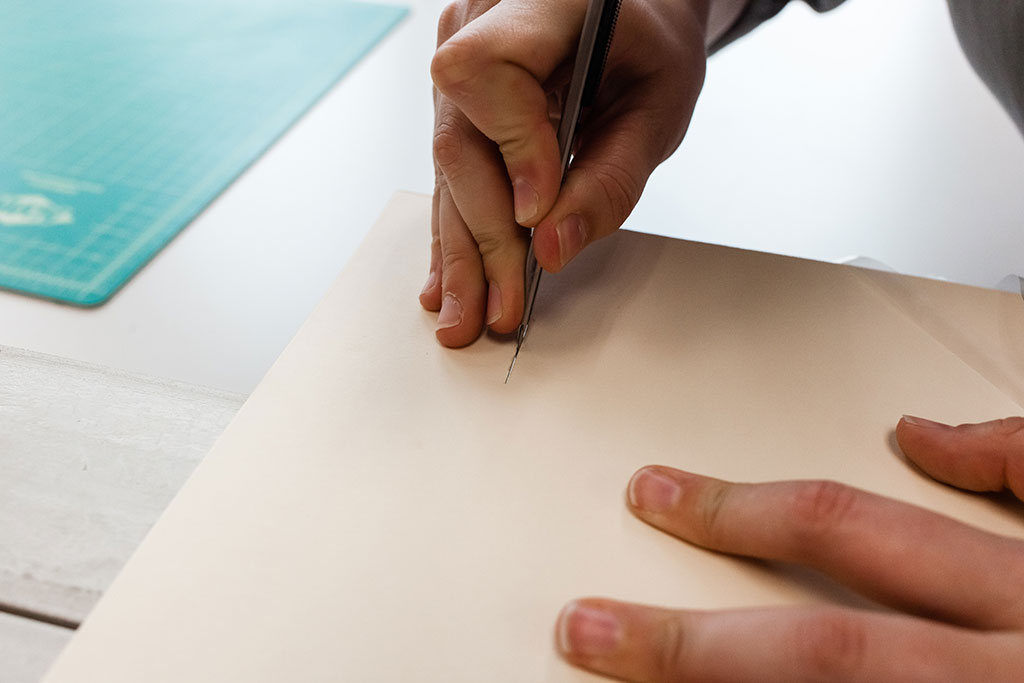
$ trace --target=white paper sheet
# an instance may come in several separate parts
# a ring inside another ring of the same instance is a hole
[[[415,301],[426,267],[429,200],[399,194],[338,281],[140,548],[46,679],[48,683],[200,681],[581,681],[593,678],[560,662],[552,645],[554,616],[573,597],[595,595],[683,607],[707,608],[854,599],[821,577],[709,553],[673,540],[631,517],[622,501],[629,474],[646,463],[663,463],[736,480],[827,477],[893,495],[1007,534],[1024,535],[1019,514],[983,497],[965,495],[927,479],[905,463],[892,446],[891,430],[903,412],[949,421],[972,421],[1018,413],[1022,407],[933,336],[855,269],[627,233],[597,243],[562,275],[545,277],[528,339],[509,385],[503,383],[513,344],[486,336],[465,350],[444,350],[433,339],[433,317]],[[963,332],[987,334],[982,323]]]

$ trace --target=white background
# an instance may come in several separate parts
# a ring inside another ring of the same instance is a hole
[[[992,286],[1010,272],[1024,273],[1024,143],[1008,118],[974,75],[958,47],[941,0],[850,0],[843,8],[822,17],[796,2],[775,20],[713,58],[691,130],[676,156],[657,171],[627,228],[824,260],[868,256],[902,272]],[[432,190],[430,86],[428,72],[440,0],[408,0],[413,13],[277,144],[104,307],[86,311],[0,291],[0,343],[238,392],[250,392],[329,286],[395,190]],[[423,272],[426,276],[429,225],[423,225]]]

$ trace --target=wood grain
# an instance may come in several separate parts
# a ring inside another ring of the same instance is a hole
[[[240,407],[244,397],[191,385],[130,374],[31,352],[0,347],[0,546],[0,609],[71,627],[80,622],[112,580],[153,523]]]

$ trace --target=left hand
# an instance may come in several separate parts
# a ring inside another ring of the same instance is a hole
[[[701,612],[655,608],[592,598],[572,602],[562,611],[556,628],[558,648],[566,659],[577,666],[628,681],[891,681],[895,680],[1024,681],[1024,542],[976,529],[933,512],[828,481],[735,484],[652,465],[635,473],[627,489],[630,508],[641,519],[690,543],[716,551],[810,566],[897,611],[888,612],[821,606]],[[1024,417],[953,427],[914,418],[903,418],[897,428],[897,439],[907,457],[935,479],[972,491],[999,491],[1007,488],[1024,500]]]

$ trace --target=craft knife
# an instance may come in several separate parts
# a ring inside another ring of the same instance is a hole
[[[603,73],[622,0],[590,0],[585,17],[569,87],[563,107],[557,137],[561,161],[561,179],[564,184],[571,158],[576,132],[583,110],[593,104]],[[531,231],[525,269],[525,304],[523,316],[517,334],[515,351],[505,381],[508,382],[527,334],[542,273],[534,253],[534,230]]]

